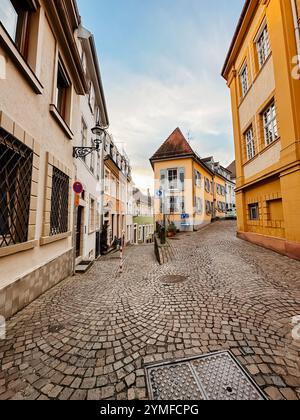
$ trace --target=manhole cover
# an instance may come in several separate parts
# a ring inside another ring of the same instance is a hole
[[[147,382],[150,399],[163,401],[168,400],[178,401],[201,400],[266,400],[265,396],[239,364],[230,352],[223,352],[179,361],[172,363],[168,363],[146,367]]]
[[[185,282],[188,278],[188,277],[177,275],[167,275],[160,278],[160,282],[164,284],[176,284]]]
[[[49,333],[58,333],[64,329],[64,326],[62,325],[53,325],[48,327],[50,328],[48,329]]]

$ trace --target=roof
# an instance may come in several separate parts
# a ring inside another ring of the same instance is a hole
[[[232,54],[235,47],[235,45],[239,36],[246,17],[248,11],[251,5],[252,0],[245,0],[245,3],[239,20],[232,40],[229,50],[227,54],[225,62],[221,73],[224,78],[226,78],[226,74],[227,72],[228,66],[230,63]],[[256,3],[257,2],[258,4],[258,1],[254,2]]]
[[[236,161],[233,161],[227,168],[227,170],[231,172],[233,180],[234,179],[236,179]]]
[[[157,160],[183,156],[190,155],[195,155],[193,150],[179,128],[176,128],[173,132],[158,150],[153,156],[150,160],[153,161]]]
[[[210,162],[214,160],[213,156],[210,157],[204,158],[201,160],[204,162]]]

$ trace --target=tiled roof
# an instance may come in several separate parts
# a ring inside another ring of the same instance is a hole
[[[193,150],[179,128],[176,129],[152,157],[151,161],[168,158],[187,155],[195,155]]]
[[[236,179],[236,161],[233,161],[227,168],[227,170],[231,172],[232,174],[232,178],[235,179]]]

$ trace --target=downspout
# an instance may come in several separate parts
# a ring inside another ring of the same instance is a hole
[[[298,60],[298,64],[300,68],[300,29],[299,25],[297,9],[296,0],[291,0],[292,12],[293,13],[294,27],[296,39],[297,48]]]

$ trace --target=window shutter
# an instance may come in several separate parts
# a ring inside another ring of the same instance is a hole
[[[161,170],[160,173],[160,179],[161,187],[164,191],[166,188],[167,174],[167,170]]]
[[[180,186],[180,190],[183,191],[184,191],[185,187],[185,169],[183,168],[179,168],[179,174]]]

